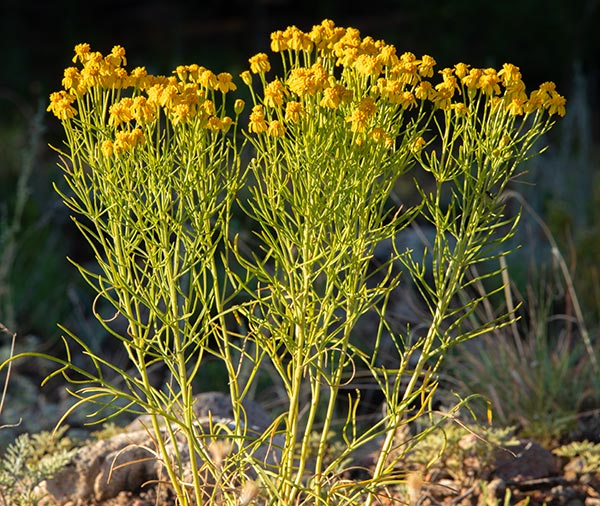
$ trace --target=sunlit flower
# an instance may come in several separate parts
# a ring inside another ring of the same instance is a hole
[[[478,86],[484,94],[489,96],[496,95],[500,93],[500,89],[499,85],[500,79],[495,69],[491,68],[486,68],[483,72],[479,80]]]
[[[384,45],[381,49],[377,57],[382,64],[386,66],[391,67],[398,63],[398,58],[396,54],[396,50],[395,46],[391,45]]]
[[[481,75],[484,72],[480,69],[475,68],[470,70],[468,74],[461,78],[461,83],[469,89],[473,91],[477,89]]]
[[[136,96],[133,100],[132,108],[133,112],[133,116],[136,121],[140,124],[145,124],[153,122],[156,118],[157,110],[156,106],[149,102],[147,98],[143,96]]]
[[[418,69],[419,74],[424,77],[432,77],[434,73],[433,69],[436,64],[436,60],[432,57],[428,55],[423,55],[420,63]]]
[[[459,102],[451,105],[451,108],[458,117],[462,117],[468,115],[469,111],[469,110],[467,106],[464,102]]]
[[[249,118],[249,131],[255,133],[262,133],[267,131],[268,127],[267,123],[265,119],[262,105],[255,105]]]
[[[416,98],[420,100],[432,100],[436,93],[433,87],[429,81],[422,81],[415,87],[414,92]]]
[[[113,155],[114,149],[113,142],[110,140],[106,140],[102,142],[100,149],[102,154],[107,158],[112,156]]]
[[[74,49],[75,55],[72,60],[75,64],[78,61],[83,64],[86,62],[91,50],[89,43],[82,43],[76,45]]]
[[[105,57],[105,61],[110,67],[114,68],[127,65],[126,52],[124,48],[119,45],[115,45],[112,49],[110,54]]]
[[[218,131],[222,130],[223,124],[220,118],[216,116],[211,116],[213,117],[210,117],[207,123],[207,128],[210,130],[214,131]]]
[[[246,70],[247,71],[243,71],[240,75],[240,77],[244,83],[248,86],[251,86],[252,84],[252,75],[250,71]]]
[[[82,82],[82,77],[78,69],[74,67],[69,67],[64,70],[64,76],[62,82],[63,87],[68,91],[82,94],[86,92]]]
[[[115,154],[119,154],[126,151],[131,151],[136,147],[145,144],[145,138],[143,133],[141,129],[136,128],[131,131],[118,131],[116,134],[116,138],[113,145],[113,150]]]
[[[559,116],[564,117],[566,113],[566,99],[562,96],[557,93],[554,93],[551,98],[547,100],[544,104],[548,111],[550,115],[558,114]]]
[[[426,141],[422,137],[418,137],[417,139],[409,144],[409,148],[413,153],[417,153],[421,151],[425,146],[426,145]]]
[[[524,107],[526,100],[518,98],[514,98],[507,104],[506,108],[510,115],[515,116],[524,114]]]
[[[238,87],[233,83],[231,74],[226,72],[221,72],[216,77],[217,83],[216,81],[215,89],[222,92],[222,93],[226,93],[230,91],[235,91]]]
[[[279,107],[283,105],[284,99],[287,92],[282,82],[278,80],[276,80],[267,84],[264,89],[264,102],[266,106],[271,107]]]
[[[374,56],[366,54],[361,54],[353,61],[352,66],[360,73],[367,76],[377,76],[381,73],[382,69],[382,65],[380,61]]]
[[[277,120],[274,120],[269,123],[268,127],[267,132],[268,135],[274,137],[283,137],[285,134],[286,129],[282,122],[281,122]]]
[[[320,102],[320,106],[334,109],[338,107],[341,103],[347,103],[351,101],[352,97],[352,91],[339,84],[335,85],[325,89],[323,93],[323,97]]]
[[[377,110],[377,107],[373,98],[369,97],[364,97],[359,103],[352,113],[346,119],[347,122],[351,122],[351,131],[356,132],[361,132],[365,130],[370,120]]]
[[[303,67],[291,69],[290,76],[287,81],[288,86],[292,92],[299,96],[303,96],[307,94],[312,95],[328,87],[329,85],[328,79],[329,75],[325,69],[320,63],[317,63],[308,68]]]
[[[293,25],[286,28],[281,36],[283,40],[282,46],[295,51],[310,51],[313,45],[312,41],[308,35]]]
[[[294,101],[286,102],[285,121],[293,123],[299,123],[300,119],[305,113],[304,109],[301,103]]]
[[[521,82],[522,76],[519,67],[508,63],[504,63],[502,69],[498,73],[498,77],[500,77],[505,87],[508,87],[518,82]]]
[[[46,111],[50,111],[62,121],[70,119],[77,115],[77,110],[72,105],[76,98],[75,96],[63,90],[61,91],[52,93],[50,96],[50,103]]]
[[[469,70],[469,65],[464,63],[458,63],[454,65],[454,72],[457,78],[461,80],[468,74]]]
[[[259,53],[250,58],[249,57],[250,68],[251,72],[256,74],[270,72],[271,66],[268,57],[265,53]]]
[[[118,126],[123,123],[126,123],[134,119],[133,103],[133,99],[126,97],[111,105],[109,109],[109,125]]]
[[[210,70],[206,69],[199,77],[199,83],[203,86],[209,90],[213,90],[217,88],[218,82],[217,76]]]

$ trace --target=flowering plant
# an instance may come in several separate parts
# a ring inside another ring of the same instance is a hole
[[[117,397],[151,414],[158,452],[181,505],[208,503],[198,469],[211,460],[193,416],[191,384],[207,353],[218,357],[226,366],[236,421],[230,437],[238,444],[225,474],[212,466],[214,478],[229,484],[245,482],[249,465],[269,504],[351,504],[361,499],[370,505],[384,487],[399,480],[393,464],[418,438],[398,446],[397,429],[410,421],[409,411],[419,404],[415,418],[425,412],[437,385],[435,374],[448,348],[511,321],[510,313],[474,329],[465,324],[472,310],[487,297],[460,298],[480,278],[467,275],[475,265],[503,254],[501,246],[510,237],[518,217],[505,216],[501,196],[519,164],[533,153],[534,143],[551,127],[554,115],[565,115],[565,101],[549,82],[527,95],[518,67],[506,63],[501,70],[472,68],[463,63],[438,71],[442,78],[436,83],[433,57],[396,53],[395,47],[326,20],[306,33],[293,26],[271,34],[271,50],[281,57],[281,73],[273,73],[269,55],[257,53],[241,76],[253,99],[246,132],[252,159],[245,167],[236,135],[244,102],[234,100],[234,117],[227,115],[228,96],[237,89],[229,73],[216,74],[196,65],[178,67],[171,77],[149,76],[142,67],[127,73],[124,50],[117,45],[107,57],[77,45],[75,60],[82,68],[66,68],[62,91],[52,94],[49,108],[63,123],[67,137],[63,168],[69,190],[61,193],[79,228],[94,249],[101,273],[78,267],[84,277],[128,324],[125,333],[111,327],[112,316],[96,313],[101,323],[125,348],[136,372],[131,374],[107,362],[72,335],[94,361],[95,374],[55,359],[84,377],[79,401],[109,404]],[[283,438],[278,466],[271,466],[252,456],[258,445],[247,445],[246,415],[241,404],[264,366],[274,370],[287,399],[287,409],[258,440],[266,444],[277,433]],[[385,317],[390,294],[399,286],[398,261],[415,282],[431,315],[427,330],[415,340],[395,332],[391,337],[397,348],[396,368],[382,367],[379,344],[390,329]],[[355,416],[360,398],[352,396],[342,424],[334,426],[339,407],[340,390],[361,362],[384,394],[387,414],[375,426],[361,430]],[[424,259],[415,258],[399,244],[373,273],[374,247],[394,237],[418,216],[428,220],[436,229],[431,273]],[[413,166],[430,174],[434,184],[430,191],[414,183],[422,202],[413,207],[394,209],[390,196]],[[381,436],[383,441],[371,478],[358,483],[342,477],[355,450]],[[229,229],[235,205],[255,223],[257,245],[247,254]],[[381,318],[371,356],[351,340],[358,321],[368,312],[376,312]],[[176,431],[184,433],[191,461],[191,482],[166,449],[166,440],[176,441]],[[150,384],[147,368],[163,362],[173,380],[162,387]],[[329,436],[335,427],[346,445],[333,459],[329,451]],[[105,366],[120,374],[127,388],[118,389],[101,376]],[[226,486],[218,497],[242,501]],[[241,188],[247,188],[248,200],[235,199]],[[166,432],[160,430],[160,418],[167,420]]]

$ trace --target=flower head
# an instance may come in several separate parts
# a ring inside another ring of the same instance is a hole
[[[250,58],[249,57],[250,68],[251,72],[256,74],[265,73],[270,71],[271,67],[268,57],[265,53],[259,53]]]
[[[238,87],[233,83],[231,74],[226,72],[221,72],[216,77],[216,82],[215,89],[222,92],[222,93],[226,93],[230,91],[235,91]]]
[[[300,119],[305,113],[304,108],[300,102],[290,101],[286,103],[285,117],[285,121],[292,123],[299,123]]]
[[[266,106],[271,107],[279,107],[283,105],[284,99],[288,92],[281,81],[276,80],[267,84],[264,89],[264,102]]]
[[[262,133],[267,131],[268,127],[267,123],[265,119],[262,105],[255,105],[249,118],[249,131],[255,133]]]
[[[46,111],[50,111],[62,121],[68,120],[77,115],[77,110],[72,105],[75,101],[77,97],[63,90],[61,91],[52,93],[50,96],[50,103]]]
[[[328,79],[329,75],[324,67],[320,63],[316,63],[309,68],[301,67],[292,69],[290,76],[287,81],[288,86],[292,92],[301,97],[305,95],[312,95],[328,87],[329,83]]]

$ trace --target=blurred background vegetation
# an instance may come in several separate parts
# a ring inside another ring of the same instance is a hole
[[[78,236],[51,185],[61,184],[56,155],[47,144],[61,146],[61,124],[45,112],[48,94],[60,88],[63,69],[70,64],[75,43],[89,42],[94,50],[108,52],[115,43],[126,47],[129,68],[144,64],[152,73],[168,73],[178,64],[198,63],[215,70],[239,74],[252,54],[268,49],[270,32],[294,24],[306,30],[326,17],[397,46],[398,51],[433,55],[440,69],[461,61],[484,68],[510,62],[520,67],[529,90],[548,80],[556,81],[559,91],[567,97],[567,114],[546,140],[551,148],[527,165],[512,191],[527,204],[517,242],[524,246],[509,258],[509,272],[516,299],[523,298],[526,329],[512,332],[510,344],[526,341],[531,347],[520,349],[519,375],[532,370],[550,380],[555,369],[535,368],[544,357],[559,360],[573,350],[563,378],[581,369],[581,361],[591,360],[589,347],[581,349],[581,325],[593,345],[597,345],[600,316],[600,27],[600,0],[508,0],[497,2],[470,0],[372,0],[366,3],[343,0],[196,0],[98,1],[60,0],[46,2],[0,0],[0,49],[3,61],[0,71],[0,322],[11,331],[1,336],[3,356],[7,355],[11,332],[17,332],[20,348],[60,349],[57,322],[65,325],[96,348],[102,347],[104,335],[90,314],[91,295],[65,257],[85,264],[92,261],[89,250]],[[573,395],[585,396],[586,402],[568,406],[568,413],[597,409],[597,386],[592,375]],[[524,402],[533,395],[543,399],[551,395],[536,376],[533,388],[523,390]],[[37,390],[25,383],[21,390],[22,403],[40,402]],[[41,371],[38,366],[21,365],[15,381]],[[505,362],[487,366],[481,374],[506,372]],[[482,381],[481,376],[458,378],[468,389]],[[527,424],[521,418],[506,416],[504,422]],[[544,304],[527,303],[527,292]],[[541,410],[532,403],[533,418]],[[477,353],[491,353],[482,344]],[[573,308],[579,303],[583,320]],[[509,409],[528,410],[517,403]],[[460,364],[473,357],[457,357]],[[558,267],[562,258],[567,271]],[[496,375],[499,386],[507,384]]]

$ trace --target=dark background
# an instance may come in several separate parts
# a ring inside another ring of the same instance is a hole
[[[210,0],[86,1],[76,0],[38,1],[2,0],[0,21],[2,65],[0,86],[30,95],[45,94],[59,86],[63,68],[70,62],[74,44],[88,41],[94,50],[108,52],[115,43],[126,47],[131,66],[145,65],[159,72],[169,72],[176,64],[198,62],[217,71],[234,70],[246,64],[246,59],[254,53],[268,48],[270,32],[294,24],[306,31],[325,18],[332,18],[339,26],[355,26],[363,33],[396,45],[399,52],[408,51],[433,55],[441,67],[464,61],[476,66],[500,66],[505,60],[520,66],[529,85],[536,86],[542,81],[555,80],[564,93],[568,93],[574,65],[580,65],[594,86],[592,95],[597,97],[598,65],[600,58],[600,9],[598,0],[511,0],[489,1],[465,0],[379,0],[359,2],[340,0]]]

